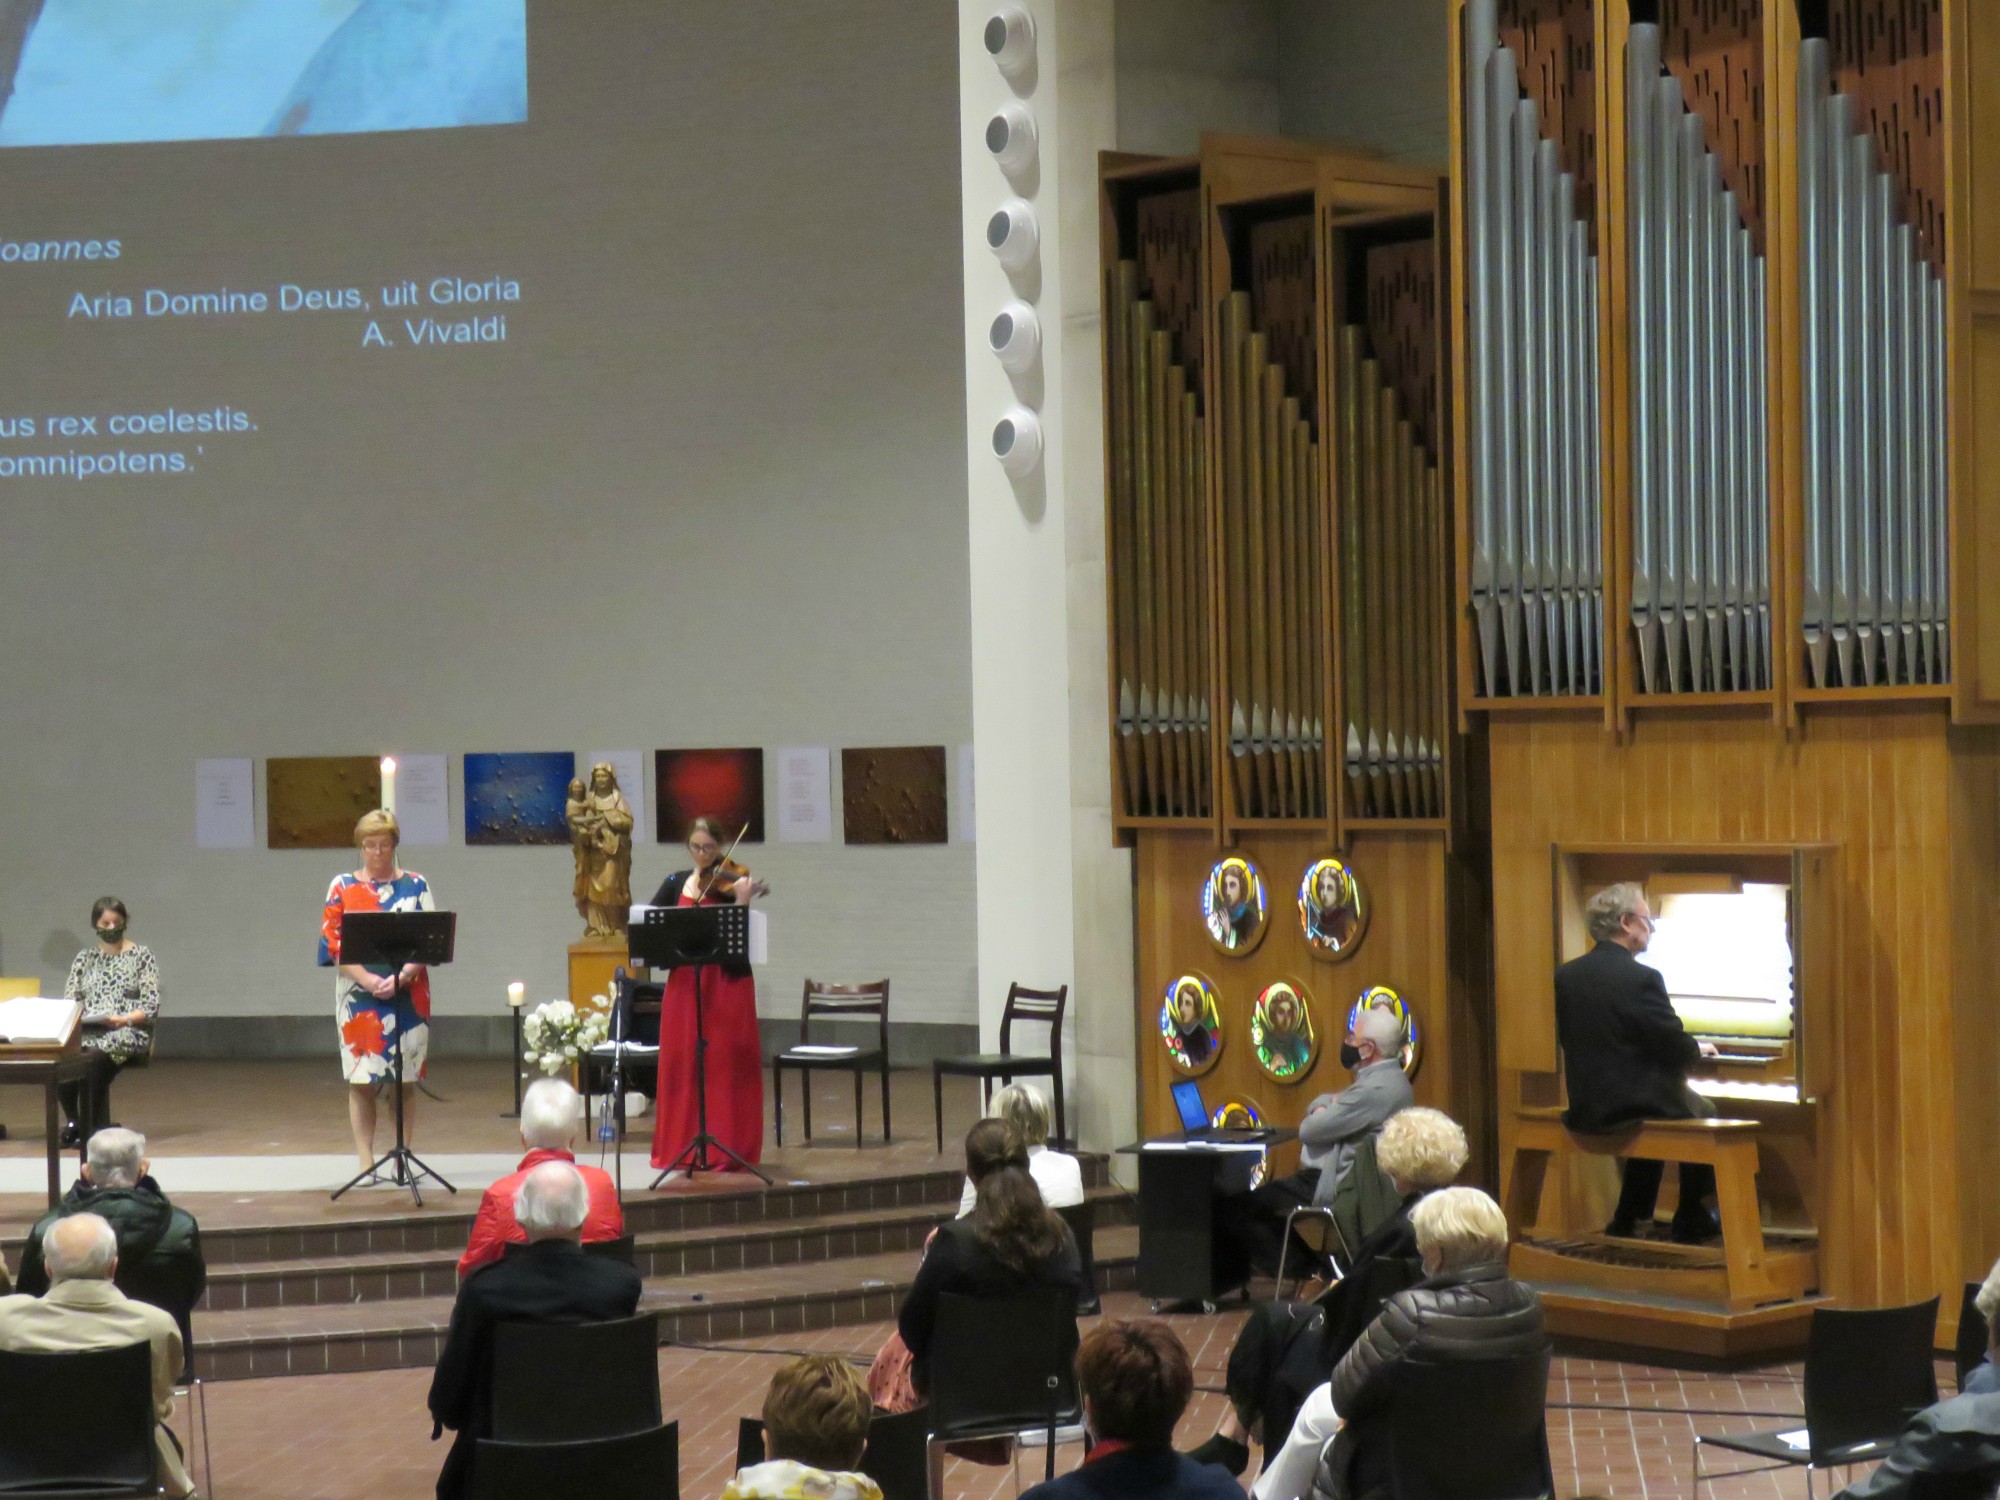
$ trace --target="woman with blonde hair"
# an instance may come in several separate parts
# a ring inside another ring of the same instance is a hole
[[[1245,1324],[1230,1352],[1224,1388],[1231,1401],[1215,1434],[1192,1453],[1199,1461],[1219,1464],[1239,1476],[1248,1468],[1250,1440],[1262,1438],[1268,1467],[1310,1393],[1329,1378],[1337,1363],[1380,1311],[1386,1293],[1416,1282],[1422,1275],[1411,1213],[1425,1193],[1451,1185],[1470,1156],[1464,1130],[1441,1110],[1411,1106],[1390,1117],[1376,1140],[1375,1159],[1399,1201],[1395,1211],[1353,1250],[1346,1275],[1313,1302],[1275,1302],[1258,1309]]]
[[[1047,1208],[1056,1209],[1082,1204],[1086,1196],[1080,1164],[1075,1156],[1048,1147],[1051,1119],[1049,1103],[1035,1085],[1024,1081],[1006,1085],[993,1097],[992,1114],[1015,1128],[1026,1146],[1029,1172]],[[965,1218],[972,1213],[976,1204],[976,1187],[968,1175],[963,1188],[958,1218]]]
[[[417,1084],[425,1077],[431,997],[427,971],[424,965],[366,966],[341,963],[341,923],[347,912],[406,912],[435,910],[434,898],[425,876],[398,867],[399,825],[392,811],[377,809],[364,814],[355,827],[354,840],[361,854],[361,868],[334,877],[324,901],[317,960],[321,967],[336,967],[335,1002],[353,1141],[363,1171],[375,1163],[376,1093],[394,1074],[395,1051],[400,1051],[403,1080],[404,1144],[413,1144]]]

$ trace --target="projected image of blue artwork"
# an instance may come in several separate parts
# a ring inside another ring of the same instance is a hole
[[[135,3],[131,0],[0,0],[0,147],[98,144],[411,130],[518,123],[527,119],[526,0],[174,0],[170,3]]]

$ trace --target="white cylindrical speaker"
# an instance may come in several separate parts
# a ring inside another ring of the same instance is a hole
[[[1019,176],[1033,164],[1038,146],[1038,132],[1032,112],[1022,102],[1009,100],[990,118],[985,130],[985,143],[1003,172],[1011,178]]]
[[[1022,478],[1033,472],[1041,459],[1042,439],[1039,421],[1034,412],[1026,407],[1016,406],[1008,409],[992,431],[992,447],[1004,470],[1012,478]]]
[[[1034,61],[1036,36],[1033,18],[1023,5],[1010,3],[1000,7],[988,18],[983,31],[984,46],[1001,72],[1010,77],[1017,77],[1028,69]]]
[[[1041,333],[1038,317],[1033,307],[1025,301],[1015,299],[1007,302],[992,321],[989,330],[989,347],[1002,366],[1012,375],[1024,374],[1033,366],[1041,348]]]
[[[1011,271],[1021,271],[1032,264],[1037,253],[1039,234],[1034,208],[1021,198],[1009,198],[989,218],[986,231],[987,243],[1002,265]]]

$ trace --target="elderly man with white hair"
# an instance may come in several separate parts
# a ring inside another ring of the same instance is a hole
[[[1661,973],[1637,960],[1649,945],[1655,922],[1641,886],[1623,881],[1596,892],[1586,905],[1586,926],[1595,945],[1589,952],[1558,967],[1554,977],[1556,1021],[1569,1092],[1564,1124],[1582,1134],[1608,1134],[1640,1120],[1690,1118],[1715,1114],[1714,1106],[1687,1086],[1687,1071],[1717,1049],[1688,1035],[1668,996]],[[1652,1221],[1664,1163],[1631,1157],[1625,1162],[1621,1194],[1605,1233],[1628,1237]],[[1701,1163],[1682,1163],[1679,1174],[1680,1195],[1670,1231],[1676,1242],[1695,1243],[1716,1236],[1720,1226],[1703,1201],[1714,1193],[1714,1169]]]
[[[173,1389],[183,1365],[183,1342],[174,1318],[159,1308],[126,1297],[113,1282],[119,1266],[119,1240],[110,1222],[94,1213],[78,1212],[55,1221],[41,1239],[41,1257],[51,1283],[42,1297],[21,1294],[0,1298],[0,1349],[9,1352],[59,1353],[124,1347],[137,1343],[150,1344],[153,1394],[158,1422],[156,1478],[169,1496],[182,1497],[193,1493],[180,1452],[165,1424],[174,1414]]]
[[[80,1178],[60,1203],[33,1226],[22,1251],[19,1291],[37,1296],[49,1289],[50,1275],[45,1268],[43,1246],[48,1231],[62,1219],[82,1213],[94,1213],[111,1224],[118,1241],[117,1285],[128,1296],[174,1313],[184,1342],[191,1336],[186,1316],[207,1285],[197,1220],[167,1199],[151,1175],[144,1135],[114,1126],[92,1134]]]
[[[616,1240],[625,1234],[622,1209],[613,1177],[602,1169],[576,1164],[574,1146],[582,1112],[581,1096],[567,1082],[545,1077],[530,1084],[522,1097],[519,1134],[525,1153],[515,1172],[498,1180],[483,1194],[466,1249],[457,1266],[460,1279],[499,1259],[508,1244],[525,1243],[526,1236],[514,1219],[513,1199],[529,1172],[545,1162],[555,1161],[574,1165],[588,1188],[589,1207],[580,1236],[586,1244]]]
[[[458,1435],[436,1483],[439,1500],[455,1500],[467,1492],[477,1437],[490,1435],[490,1396],[493,1329],[500,1322],[581,1323],[616,1320],[634,1315],[642,1286],[637,1269],[618,1259],[583,1252],[580,1236],[589,1211],[589,1191],[576,1166],[548,1160],[528,1170],[514,1196],[513,1217],[525,1236],[525,1243],[508,1245],[499,1261],[481,1268],[461,1284],[427,1401],[438,1430],[451,1427]]]
[[[1412,1089],[1401,1064],[1405,1038],[1401,1019],[1390,1006],[1367,1006],[1354,1020],[1341,1049],[1341,1063],[1355,1074],[1349,1088],[1314,1099],[1298,1129],[1302,1165],[1298,1172],[1227,1199],[1216,1208],[1217,1285],[1224,1288],[1246,1281],[1253,1272],[1275,1275],[1291,1210],[1305,1206],[1328,1206],[1361,1141],[1377,1134],[1392,1116],[1415,1103]]]

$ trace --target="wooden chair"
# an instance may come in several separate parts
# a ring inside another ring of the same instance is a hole
[[[1048,1077],[1052,1079],[1055,1133],[1051,1145],[1067,1145],[1062,1060],[1062,1031],[1067,999],[1067,984],[1052,991],[1035,990],[1011,983],[1000,1026],[1000,1051],[936,1059],[933,1064],[937,1151],[943,1154],[942,1081],[946,1075],[978,1077],[982,1082],[982,1107],[989,1107],[993,1080],[1009,1083],[1016,1077]],[[1046,1024],[1049,1028],[1049,1055],[1042,1057],[1016,1055],[1012,1048],[1012,1028],[1016,1020]]]
[[[802,1075],[805,1138],[811,1140],[812,1075],[819,1070],[844,1070],[853,1073],[856,1147],[858,1151],[863,1145],[863,1074],[869,1070],[879,1070],[884,1144],[891,1140],[888,1022],[890,983],[888,978],[869,984],[849,986],[823,984],[809,978],[804,981],[798,1045],[771,1057],[776,1145],[784,1144],[783,1079],[785,1069],[798,1069]],[[874,1049],[855,1047],[829,1051],[811,1051],[810,1028],[814,1016],[850,1019],[873,1017],[877,1020],[877,1042]]]

